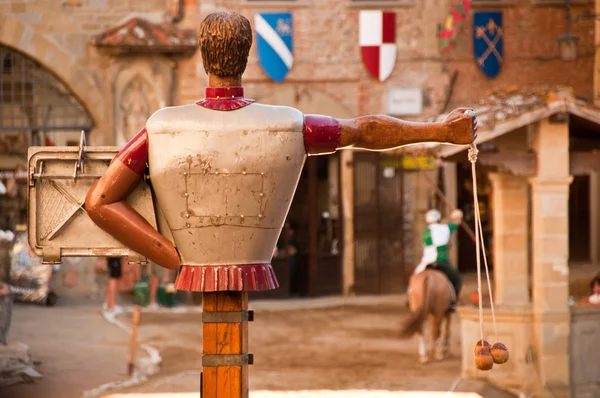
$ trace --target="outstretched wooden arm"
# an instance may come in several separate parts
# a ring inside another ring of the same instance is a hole
[[[125,201],[129,194],[142,182],[148,158],[147,137],[146,129],[143,129],[126,145],[112,161],[107,171],[92,187],[86,197],[85,208],[89,216],[98,226],[124,245],[159,265],[169,269],[177,269],[180,265],[180,260],[178,252],[172,243],[162,235]]]
[[[476,139],[477,122],[474,112],[464,113],[469,110],[465,108],[459,108],[450,113],[443,122],[435,123],[423,123],[406,121],[383,115],[373,115],[360,117],[353,119],[342,119],[338,120],[341,128],[340,141],[338,149],[349,148],[363,149],[380,151],[392,149],[411,144],[429,142],[434,142],[464,145],[472,143]]]

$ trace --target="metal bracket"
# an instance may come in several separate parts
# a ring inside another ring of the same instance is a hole
[[[75,164],[73,176],[73,180],[76,181],[78,172],[82,172],[83,170],[83,161],[85,157],[85,150],[86,142],[85,131],[83,130],[82,129],[80,138],[79,149],[78,158]]]
[[[228,355],[209,355],[205,354],[202,358],[202,366],[205,367],[235,366],[244,366],[253,364],[253,354],[249,353],[250,354]]]
[[[91,179],[96,179],[100,178],[105,174],[84,174],[84,165],[86,158],[86,145],[85,130],[81,131],[80,141],[78,149],[78,156],[75,162],[74,169],[72,174],[53,174],[47,177],[55,180],[59,179],[63,180],[66,179],[75,181],[80,178]],[[36,161],[34,166],[29,169],[29,186],[32,187],[35,185],[35,180],[41,179],[47,176],[43,174],[44,166],[44,159],[42,158]]]
[[[42,260],[42,264],[59,264],[62,262],[61,255],[61,248],[59,247],[55,247],[49,246],[51,247],[45,247],[43,250]]]
[[[250,310],[248,311],[228,311],[202,312],[202,323],[235,323],[250,322],[254,321],[254,311]]]

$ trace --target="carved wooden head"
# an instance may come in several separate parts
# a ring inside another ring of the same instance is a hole
[[[199,28],[198,33],[198,41],[206,73],[214,75],[222,78],[227,77],[241,76],[245,70],[249,53],[252,43],[252,31],[250,23],[247,18],[237,13],[231,12],[217,12],[209,15],[204,19]]]

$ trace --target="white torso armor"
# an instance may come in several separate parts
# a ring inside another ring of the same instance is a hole
[[[156,205],[165,217],[159,224],[160,233],[173,240],[181,256],[183,265],[226,265],[270,263],[272,254],[289,209],[306,157],[303,135],[303,114],[294,108],[263,105],[254,103],[234,111],[220,111],[208,109],[195,104],[161,109],[151,116],[146,125],[148,134],[149,174],[156,197]]]

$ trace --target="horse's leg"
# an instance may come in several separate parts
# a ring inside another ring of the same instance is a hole
[[[419,363],[424,364],[428,363],[428,357],[425,342],[423,330],[422,330],[418,333],[417,338],[418,344],[419,362]]]
[[[444,355],[448,354],[450,347],[451,326],[451,314],[452,313],[448,312],[445,317],[445,323],[444,344]]]
[[[432,326],[433,350],[434,354],[434,358],[437,362],[443,360],[444,354],[443,356],[441,333],[441,319],[437,315],[431,316]]]

